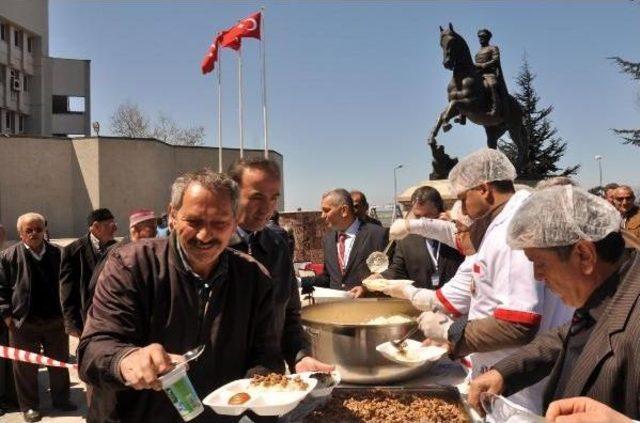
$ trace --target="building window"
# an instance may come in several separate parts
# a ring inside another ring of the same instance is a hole
[[[27,40],[27,51],[30,53],[32,53],[33,49],[33,37],[28,37]]]
[[[27,93],[30,89],[31,77],[25,74],[23,80],[22,90]]]
[[[2,23],[0,23],[0,40],[5,41],[6,41],[7,28],[6,24]]]
[[[19,30],[14,30],[14,45],[17,47],[22,47],[23,43],[23,32]]]
[[[24,128],[25,118],[23,115],[19,115],[19,120],[18,118],[19,123],[18,130],[19,133],[23,133],[24,132]]]
[[[80,97],[68,96],[52,95],[52,112],[55,114],[81,114],[85,112],[85,97]]]
[[[4,86],[6,82],[6,68],[4,65],[0,64],[0,86]]]

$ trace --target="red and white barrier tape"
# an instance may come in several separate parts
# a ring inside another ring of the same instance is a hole
[[[15,361],[19,361],[52,367],[60,367],[64,368],[77,369],[77,365],[61,362],[42,355],[37,354],[27,351],[10,347],[0,346],[0,358],[3,358]]]

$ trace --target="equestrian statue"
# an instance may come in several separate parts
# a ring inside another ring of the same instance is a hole
[[[500,62],[500,53],[497,46],[489,44],[492,34],[485,28],[477,32],[481,47],[473,60],[467,43],[454,29],[451,22],[446,30],[440,27],[440,43],[443,53],[443,66],[454,73],[447,89],[449,103],[438,119],[430,134],[428,142],[433,152],[439,150],[436,139],[441,127],[445,133],[452,127],[450,121],[464,125],[467,119],[485,128],[488,148],[496,149],[499,138],[507,131],[517,147],[517,161],[515,165],[518,170],[523,169],[528,159],[528,138],[523,122],[523,113],[516,99],[508,93]],[[434,171],[437,160],[434,155]],[[444,178],[448,175],[439,174]],[[444,151],[440,151],[441,157]]]

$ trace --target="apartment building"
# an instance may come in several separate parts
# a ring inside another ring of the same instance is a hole
[[[89,136],[91,128],[90,111],[90,61],[49,57],[49,47],[48,0],[0,0],[0,134],[20,134],[40,136]]]

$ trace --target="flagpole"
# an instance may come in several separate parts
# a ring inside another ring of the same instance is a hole
[[[221,55],[218,50],[218,62],[217,79],[218,85],[218,117],[217,115],[218,123],[218,161],[218,169],[219,173],[223,173],[223,166],[222,159],[223,161],[222,138],[222,103],[221,80]]]
[[[264,156],[267,160],[269,157],[268,128],[267,101],[266,70],[266,59],[265,14],[265,7],[261,7],[261,38],[262,72],[262,85],[263,91],[262,95],[263,105],[263,118],[264,152]]]
[[[243,120],[243,95],[242,72],[242,62],[241,45],[238,49],[238,77],[239,103],[238,107],[239,115],[239,127],[240,149],[240,158],[244,158],[244,143]]]

